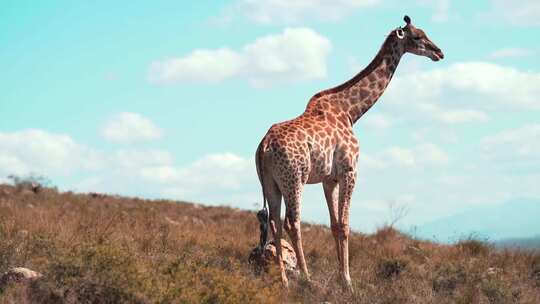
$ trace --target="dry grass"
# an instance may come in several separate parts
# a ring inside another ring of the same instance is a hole
[[[82,195],[45,190],[36,194],[18,191],[10,186],[0,186],[0,273],[16,265],[41,272],[45,277],[31,284],[9,285],[0,290],[1,303],[258,303],[291,302],[319,303],[326,301],[334,303],[540,303],[540,255],[530,253],[494,250],[484,243],[474,240],[465,240],[453,246],[448,246],[414,240],[390,228],[384,228],[374,235],[351,234],[350,245],[351,276],[354,282],[354,294],[347,293],[339,284],[333,239],[328,227],[303,224],[306,257],[313,281],[292,280],[289,291],[283,291],[275,274],[255,275],[247,262],[250,250],[259,241],[255,213],[222,207],[207,207],[179,202],[155,201],[96,195]]]

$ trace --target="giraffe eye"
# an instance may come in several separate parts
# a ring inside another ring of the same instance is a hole
[[[413,37],[414,40],[418,41],[422,39],[421,37],[417,36],[418,37]]]

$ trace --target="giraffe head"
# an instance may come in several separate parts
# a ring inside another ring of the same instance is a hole
[[[422,56],[428,57],[434,61],[438,61],[444,58],[444,55],[440,48],[437,47],[427,36],[423,30],[414,26],[411,22],[410,16],[405,16],[403,20],[407,23],[405,27],[400,27],[395,30],[395,34],[398,39],[403,46],[405,52],[407,52]]]

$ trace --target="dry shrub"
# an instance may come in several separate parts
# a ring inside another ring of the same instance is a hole
[[[187,265],[181,261],[175,261],[164,270],[164,275],[168,276],[168,283],[161,300],[166,303],[267,303],[278,302],[276,298],[282,292],[273,293],[276,283],[261,286],[251,277],[209,266]]]
[[[396,238],[399,234],[402,234],[393,227],[388,225],[380,228],[375,232],[374,237],[378,242],[384,242],[387,240]]]
[[[134,258],[127,249],[114,244],[106,244],[84,243],[64,253],[55,256],[45,271],[51,288],[51,292],[58,295],[64,295],[69,299],[74,299],[78,302],[94,303],[106,299],[112,303],[129,302],[134,303],[143,302],[146,287],[147,277],[138,266]]]
[[[465,283],[467,278],[466,270],[462,266],[450,264],[446,264],[439,269],[435,271],[435,277],[433,281],[433,290],[440,293],[447,294],[453,294],[457,287]]]
[[[380,278],[387,279],[393,278],[396,277],[405,270],[407,263],[401,260],[397,259],[382,259],[378,264],[377,270],[377,274]]]
[[[493,279],[489,279],[491,280],[486,280],[482,282],[481,287],[482,292],[487,298],[491,304],[499,304],[510,303],[512,302],[511,298],[511,294],[510,292],[503,282]]]
[[[467,255],[472,256],[486,255],[490,250],[489,246],[487,244],[480,240],[472,238],[462,240],[457,243],[458,248],[462,251],[461,252]]]

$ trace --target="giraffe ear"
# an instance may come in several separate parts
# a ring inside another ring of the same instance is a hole
[[[408,26],[411,22],[411,20],[409,16],[407,15],[405,15],[404,18],[404,20]]]
[[[405,36],[405,34],[402,28],[399,28],[395,30],[396,35],[399,39],[403,39]]]

